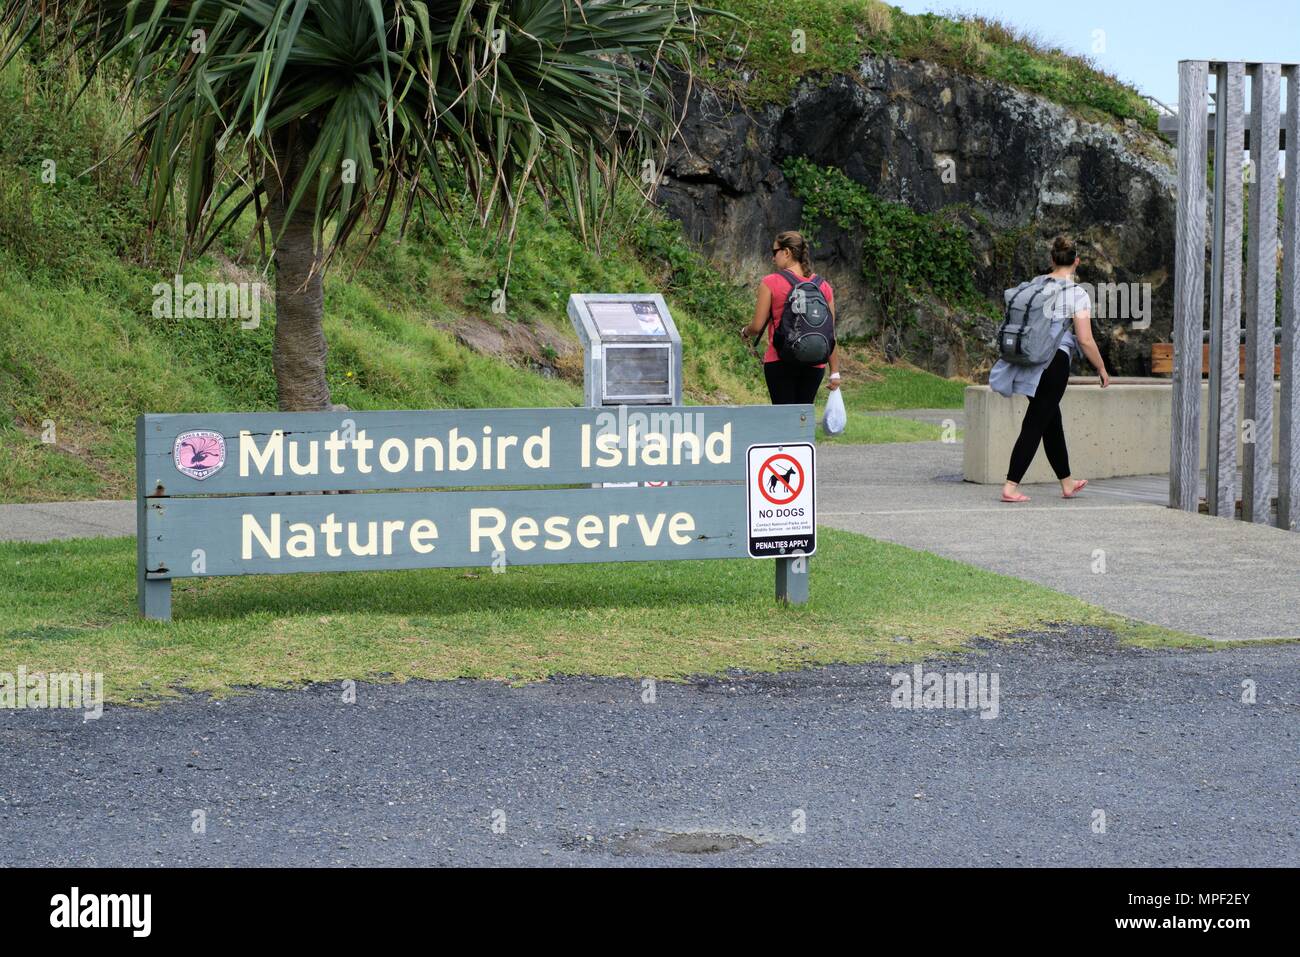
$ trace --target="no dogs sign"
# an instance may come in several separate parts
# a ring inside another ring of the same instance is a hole
[[[759,558],[788,556],[796,554],[811,555],[815,550],[815,448],[808,442],[782,445],[753,445],[748,448],[746,489],[748,517],[748,549],[751,557]]]

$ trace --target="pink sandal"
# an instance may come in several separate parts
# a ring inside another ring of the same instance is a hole
[[[1081,480],[1074,488],[1073,492],[1066,494],[1063,490],[1062,498],[1067,499],[1071,499],[1077,496],[1080,491],[1088,485],[1088,480]]]
[[[1004,503],[1022,503],[1030,501],[1029,497],[1018,493],[1012,496],[1008,496],[1004,493],[1001,497],[1001,501]]]

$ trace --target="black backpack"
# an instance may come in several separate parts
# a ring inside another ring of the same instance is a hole
[[[814,275],[802,279],[788,270],[783,270],[779,273],[791,284],[780,322],[776,326],[773,337],[773,345],[779,357],[785,361],[814,366],[827,362],[835,347],[834,314],[822,290],[820,276]],[[770,314],[760,333],[760,337],[771,319]]]

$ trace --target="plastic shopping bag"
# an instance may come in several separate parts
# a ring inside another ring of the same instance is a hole
[[[822,426],[827,435],[835,436],[844,432],[847,418],[845,406],[840,389],[830,391],[828,396],[823,417]]]

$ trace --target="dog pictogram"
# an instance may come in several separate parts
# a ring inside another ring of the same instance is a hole
[[[779,454],[769,457],[759,470],[758,479],[759,490],[765,499],[776,505],[785,505],[794,501],[804,488],[804,477],[803,470],[798,461],[785,454]]]

